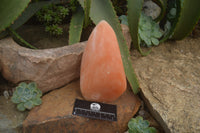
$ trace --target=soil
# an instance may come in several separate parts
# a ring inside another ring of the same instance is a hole
[[[58,36],[55,36],[51,35],[47,32],[45,32],[45,27],[41,25],[24,25],[17,29],[17,33],[26,41],[32,45],[39,49],[44,49],[51,48],[62,47],[68,45],[69,33],[68,34],[69,29],[69,25],[67,23],[66,25],[62,25],[63,30],[63,34]],[[81,38],[81,42],[87,40],[94,26],[95,25],[91,25],[84,29],[83,28],[83,32]]]

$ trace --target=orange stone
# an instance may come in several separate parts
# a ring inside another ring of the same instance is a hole
[[[118,43],[115,33],[111,26],[105,21],[103,20],[95,27],[90,36],[83,54],[81,65],[80,82],[80,87],[82,94],[85,99],[90,101],[105,102],[111,102],[115,100],[123,94],[123,93],[126,89],[127,84],[126,83],[126,78],[124,70]]]

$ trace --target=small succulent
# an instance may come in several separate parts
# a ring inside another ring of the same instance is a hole
[[[41,98],[39,98],[43,95],[42,94],[41,90],[38,89],[36,83],[34,82],[30,82],[32,83],[27,84],[24,82],[21,83],[17,86],[15,91],[14,92],[12,98],[11,96],[11,101],[16,104],[17,104],[17,109],[20,111],[25,111],[25,109],[29,109],[29,110],[33,108],[33,107],[41,104],[42,102]]]
[[[46,26],[45,29],[45,31],[51,33],[49,34],[58,35],[62,35],[63,31],[62,28],[60,28],[56,23],[54,26],[54,24],[50,26]]]
[[[154,45],[158,45],[159,43],[159,39],[163,34],[160,29],[159,24],[158,24],[154,21],[153,20],[151,17],[146,15],[142,12],[141,15],[139,23],[139,29],[138,29],[140,45],[141,45],[145,46],[150,47]],[[123,15],[122,14],[119,18],[120,21],[121,19],[121,23],[124,24],[128,25],[128,23],[127,16]]]
[[[51,4],[51,5],[43,7],[41,10],[36,13],[36,16],[40,22],[44,24],[46,27],[45,26],[45,31],[50,33],[52,35],[61,35],[63,33],[63,29],[60,27],[59,26],[63,21],[65,18],[69,13],[69,9],[67,7],[55,5],[53,4]]]
[[[119,18],[119,19],[121,22],[121,24],[129,25],[128,24],[127,16],[125,15],[121,15]]]
[[[153,20],[150,16],[146,16],[144,13],[141,13],[141,15],[139,23],[139,34],[140,42],[145,44],[148,47],[150,47],[154,45],[158,45],[159,43],[159,38],[163,35],[160,29],[159,24],[158,24],[154,21]]]
[[[144,119],[140,116],[139,116],[135,118],[131,118],[131,119],[128,124],[129,129],[128,132],[131,133],[156,133],[156,129],[153,127],[149,127],[149,122],[146,120],[142,120]]]

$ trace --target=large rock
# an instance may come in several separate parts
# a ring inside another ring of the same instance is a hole
[[[48,132],[59,133],[63,132],[68,133],[76,132],[83,133],[114,133],[118,132],[121,133],[127,130],[127,124],[128,122],[138,110],[140,105],[140,101],[138,97],[132,93],[132,90],[128,87],[127,90],[121,97],[111,104],[117,104],[117,114],[118,120],[117,122],[113,122],[100,120],[90,119],[83,117],[72,115],[73,107],[76,98],[83,99],[81,95],[79,81],[80,80],[73,82],[66,86],[60,89],[55,90],[45,95],[42,99],[43,103],[39,106],[30,111],[28,116],[23,124],[23,128],[25,133],[41,133]]]
[[[0,133],[21,133],[22,131],[22,124],[27,115],[27,112],[21,112],[16,109],[16,105],[14,104],[9,100],[2,96],[0,96]]]
[[[196,39],[187,38],[181,41],[174,42],[170,41],[157,47],[152,48],[152,52],[147,57],[140,57],[135,50],[132,57],[133,61],[133,65],[139,81],[141,89],[142,95],[144,97],[145,101],[151,112],[164,129],[166,133],[170,132],[175,133],[195,133],[200,132],[200,51],[199,53],[200,48],[199,41],[200,43],[200,38]]]
[[[24,81],[35,81],[43,92],[46,92],[53,89],[61,87],[65,85],[71,81],[79,77],[80,64],[82,56],[86,42],[84,42],[68,46],[61,47],[57,48],[38,50],[34,50],[19,46],[17,43],[12,40],[13,39],[9,37],[4,39],[0,40],[0,71],[4,78],[14,83],[18,83]],[[126,25],[122,25],[123,32],[125,35],[125,37],[128,41],[128,45],[130,48],[130,37],[129,32]]]
[[[14,42],[11,38],[6,38],[0,41],[0,70],[4,78],[14,83],[16,83],[27,80],[34,81],[38,84],[39,88],[44,92],[60,87],[68,83],[74,79],[79,77],[80,64],[83,50],[84,50],[85,42],[72,45],[58,48],[51,49],[37,50],[33,50],[20,46]]]

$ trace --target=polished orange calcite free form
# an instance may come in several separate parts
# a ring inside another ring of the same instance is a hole
[[[126,89],[127,84],[126,83],[126,78],[124,70],[120,52],[118,42],[114,31],[112,28],[106,21],[102,20],[94,29],[91,34],[89,38],[85,49],[83,55],[81,64],[80,83],[81,92],[83,96],[86,100],[92,101],[103,102],[111,102],[115,100],[123,94],[123,93]]]

